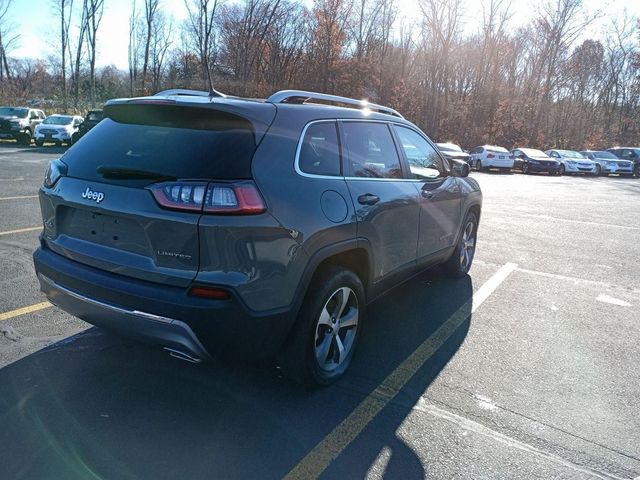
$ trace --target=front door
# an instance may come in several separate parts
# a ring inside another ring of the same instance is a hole
[[[461,222],[462,208],[462,193],[457,178],[450,175],[445,159],[439,155],[434,146],[416,130],[400,125],[393,125],[407,162],[415,179],[413,183],[420,195],[420,215],[419,238],[417,252],[417,259],[419,264],[426,264],[447,252],[449,248],[454,246]]]
[[[374,256],[373,263],[374,267],[373,278],[375,283],[383,277],[410,271],[415,267],[419,219],[419,195],[411,181],[404,178],[399,155],[389,126],[386,122],[363,121],[345,121],[340,122],[346,179],[356,212],[357,226],[357,236],[369,240]]]

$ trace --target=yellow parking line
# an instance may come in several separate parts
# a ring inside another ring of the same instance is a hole
[[[467,319],[493,292],[517,267],[516,263],[507,263],[479,288],[473,296],[446,321],[406,359],[390,374],[383,380],[381,384],[358,405],[352,413],[337,426],[300,461],[286,476],[286,480],[317,478],[363,430],[397,394],[424,364],[449,338]]]
[[[6,197],[0,198],[0,201],[5,200],[10,200],[27,199],[38,198],[38,195],[30,195],[26,196],[20,196]]]
[[[42,226],[37,226],[39,227],[31,227],[13,230],[8,231],[0,232],[0,236],[10,235],[15,234],[34,231],[43,229],[42,228]]]
[[[43,302],[16,309],[8,312],[0,313],[0,321],[7,320],[19,316],[41,310],[52,306],[52,304],[48,302]]]

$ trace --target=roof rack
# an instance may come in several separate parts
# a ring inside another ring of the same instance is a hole
[[[366,100],[360,100],[339,96],[299,90],[282,90],[271,95],[266,101],[272,103],[286,103],[303,104],[309,101],[317,100],[348,105],[363,109],[368,109],[396,116],[400,118],[404,118],[399,112],[389,107],[367,102]]]
[[[213,97],[223,97],[227,96],[223,94],[214,89],[210,92],[185,89],[169,89],[157,93],[153,96],[166,96],[177,95],[190,96]]]

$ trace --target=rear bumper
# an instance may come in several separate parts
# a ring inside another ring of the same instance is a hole
[[[112,305],[78,293],[60,285],[44,275],[38,274],[41,289],[52,303],[62,309],[96,326],[115,330],[137,340],[149,343],[159,343],[171,350],[182,352],[195,361],[205,360],[211,358],[189,326],[178,320]]]
[[[209,300],[188,296],[187,289],[138,280],[84,265],[52,252],[44,246],[34,252],[34,263],[41,289],[50,301],[65,311],[92,324],[143,342],[159,345],[185,354],[197,360],[207,360],[211,358],[241,360],[253,360],[273,357],[286,338],[295,317],[290,310],[255,312],[247,309],[231,289],[232,300]]]

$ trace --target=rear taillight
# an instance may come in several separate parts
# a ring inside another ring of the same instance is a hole
[[[210,184],[208,188],[204,204],[204,213],[230,214],[257,214],[265,211],[265,206],[259,193],[255,185],[251,182],[240,182],[236,183],[222,183]]]
[[[266,209],[264,203],[254,183],[250,181],[240,181],[236,182],[215,183],[193,182],[163,182],[149,187],[156,200],[162,207],[170,209],[202,212],[212,214],[246,215],[263,213]]]
[[[179,210],[198,211],[202,211],[203,201],[207,187],[207,183],[193,182],[164,182],[151,186],[150,188],[156,200],[162,207]]]
[[[490,159],[494,158],[496,156],[493,154],[489,153],[488,155],[487,153],[487,158]]]
[[[50,161],[45,175],[43,184],[47,188],[52,188],[57,182],[61,177],[66,176],[67,172],[67,165],[59,159],[55,159]]]

